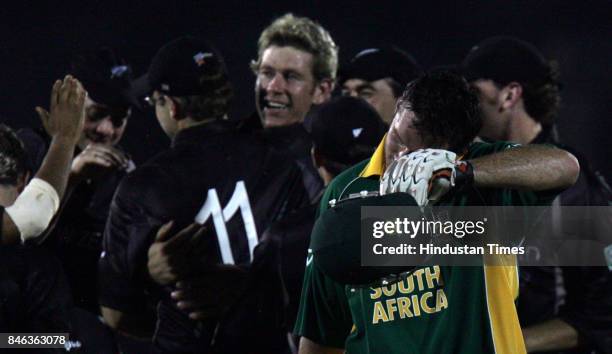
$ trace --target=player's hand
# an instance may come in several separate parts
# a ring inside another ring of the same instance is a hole
[[[82,86],[79,81],[71,76],[67,75],[63,81],[57,79],[52,88],[50,103],[50,111],[47,111],[41,107],[36,107],[37,112],[47,133],[52,137],[65,138],[72,144],[76,144],[81,134],[84,122],[85,112],[84,105],[87,93]]]
[[[431,201],[439,200],[443,195],[447,193],[454,184],[452,180],[453,173],[456,163],[456,154],[450,151],[437,149],[421,149],[405,155],[401,156],[390,165],[385,172],[380,184],[380,191],[381,195],[400,192],[408,193],[413,196],[419,206],[425,206]]]
[[[113,170],[127,170],[129,165],[129,160],[124,153],[114,147],[100,144],[91,143],[79,154],[73,160],[71,168],[71,174],[79,180],[83,179],[100,177]]]
[[[176,302],[178,308],[188,313],[190,318],[194,320],[202,320],[221,317],[244,293],[247,287],[248,277],[248,271],[235,265],[211,265],[195,278],[177,283],[177,290],[172,292],[171,296]]]
[[[203,258],[202,255],[205,251],[205,242],[201,242],[206,228],[196,223],[194,223],[177,232],[172,232],[173,222],[169,222],[160,228],[153,243],[148,250],[148,261],[147,265],[150,277],[158,284],[163,286],[176,283],[179,279],[188,277],[199,268],[193,265]]]

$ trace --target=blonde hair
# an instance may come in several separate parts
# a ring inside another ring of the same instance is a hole
[[[263,53],[267,48],[273,45],[280,46],[291,46],[309,53],[313,55],[313,75],[317,81],[324,79],[335,79],[338,65],[338,48],[331,37],[328,31],[323,28],[320,24],[305,17],[297,17],[290,13],[288,13],[276,19],[262,32],[258,41],[258,60],[251,63],[251,68],[256,72],[260,67]]]

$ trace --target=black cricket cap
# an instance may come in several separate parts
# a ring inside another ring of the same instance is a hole
[[[332,161],[348,165],[352,165],[370,157],[384,135],[387,129],[377,112],[364,100],[353,97],[337,97],[319,106],[313,114],[311,124],[311,134],[313,142],[320,154]]]
[[[131,106],[139,106],[138,101],[132,93],[132,71],[129,65],[114,52],[111,48],[105,47],[96,50],[82,53],[73,58],[70,64],[69,73],[80,81],[91,99],[96,102],[114,108],[127,109]]]
[[[156,90],[170,96],[182,97],[196,95],[206,95],[210,94],[227,83],[228,78],[224,63],[220,55],[208,41],[192,36],[183,36],[172,41],[161,47],[152,60],[147,73],[138,79],[134,86],[135,93],[139,98]]]
[[[489,37],[472,48],[460,66],[460,70],[468,81],[473,81],[479,79],[490,79],[502,85],[515,81],[521,83],[532,83],[537,84],[552,80],[550,66],[541,53],[531,44],[514,37],[503,36]]]
[[[410,82],[422,74],[422,70],[415,60],[412,56],[396,47],[390,46],[391,47],[373,48],[363,50],[353,57],[350,62],[339,70],[339,81],[340,85],[350,79],[361,79],[367,81],[374,81],[386,78],[391,78],[400,85],[402,90]]]

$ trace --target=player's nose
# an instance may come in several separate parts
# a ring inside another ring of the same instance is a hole
[[[114,131],[114,127],[112,122],[110,116],[103,118],[96,127],[96,133],[100,134],[101,135],[112,135]]]
[[[266,88],[267,91],[276,93],[283,92],[286,86],[286,83],[284,78],[281,74],[277,73],[268,83],[267,87]]]

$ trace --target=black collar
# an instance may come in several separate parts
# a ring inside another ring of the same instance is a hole
[[[181,130],[175,137],[172,142],[172,147],[182,144],[202,143],[203,139],[222,134],[226,134],[233,131],[237,123],[226,120],[216,120]]]
[[[263,137],[274,149],[297,156],[310,155],[310,150],[312,146],[311,138],[302,123],[291,124],[293,125],[266,128],[260,131],[260,133]]]
[[[529,143],[533,144],[554,143],[559,143],[559,138],[556,126],[553,125],[549,126],[544,126],[543,124],[542,129],[538,135]]]

